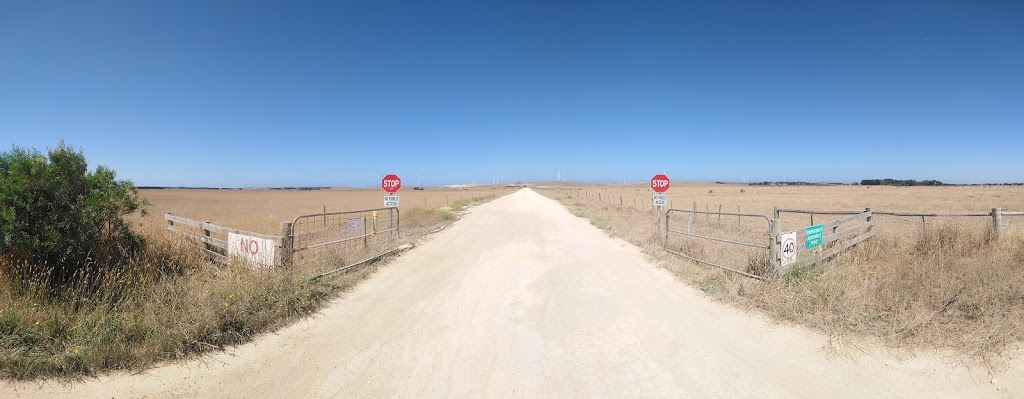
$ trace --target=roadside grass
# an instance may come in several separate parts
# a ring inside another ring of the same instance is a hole
[[[470,198],[457,200],[450,203],[449,208],[451,212],[457,213],[462,211],[474,204],[484,203],[493,200],[499,196],[492,194],[487,195],[473,196]]]
[[[416,207],[408,210],[400,215],[401,221],[401,226],[414,229],[433,225],[448,222],[455,219],[456,215],[451,211],[444,209]]]
[[[259,272],[240,264],[219,265],[206,260],[194,246],[161,230],[149,229],[143,232],[148,243],[145,253],[130,261],[107,270],[93,270],[91,275],[79,276],[80,280],[90,282],[56,295],[37,282],[46,280],[26,273],[27,268],[7,263],[0,264],[0,379],[28,380],[53,377],[74,379],[114,370],[140,370],[159,362],[191,358],[207,352],[247,342],[262,333],[274,330],[315,313],[331,299],[349,290],[375,272],[385,261],[366,265],[344,274],[312,281],[307,269],[278,268],[271,272]],[[411,240],[455,219],[457,214],[447,209],[411,208],[402,213],[403,236]],[[466,199],[464,206],[496,199],[495,194]]]
[[[958,360],[998,368],[1006,355],[1024,342],[1024,232],[1016,230],[1000,241],[993,240],[990,229],[954,220],[936,223],[923,232],[917,227],[912,234],[900,229],[881,229],[876,237],[829,261],[815,265],[795,267],[784,276],[761,282],[699,264],[667,253],[662,249],[662,239],[655,234],[655,211],[615,206],[547,190],[536,190],[564,204],[571,213],[586,219],[612,236],[624,239],[642,248],[646,254],[684,281],[704,292],[709,297],[741,307],[756,309],[777,319],[792,322],[822,331],[834,338],[834,342],[855,347],[865,339],[878,342],[891,350],[912,355],[918,349],[937,349],[953,353]]]
[[[159,361],[185,358],[211,350],[246,342],[254,336],[315,312],[330,297],[351,287],[374,271],[372,266],[327,282],[312,282],[303,274],[293,270],[281,270],[269,273],[257,272],[241,265],[215,266],[200,257],[194,249],[167,237],[153,236],[149,252],[131,263],[105,273],[98,288],[65,293],[56,297],[37,285],[24,290],[12,282],[21,279],[32,280],[33,276],[3,275],[0,299],[0,377],[21,380],[50,376],[92,375],[105,370],[142,368]]]
[[[472,206],[488,202],[501,196],[493,194],[486,195],[475,195],[468,198],[453,201],[446,207],[437,208],[429,207],[414,207],[404,210],[400,215],[400,221],[402,228],[402,236],[414,239],[452,222],[460,218],[463,211]]]

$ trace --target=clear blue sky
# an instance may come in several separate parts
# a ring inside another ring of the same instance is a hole
[[[249,186],[378,184],[381,172],[399,173],[409,185],[421,173],[423,185],[488,182],[499,172],[502,180],[554,180],[557,167],[579,181],[643,181],[664,169],[675,180],[853,180],[890,177],[966,182],[1024,181],[1024,3],[989,1],[624,2],[580,1],[413,1],[262,2],[252,1],[0,1],[0,144],[47,148],[61,140],[83,148],[90,163],[108,165],[140,185]]]

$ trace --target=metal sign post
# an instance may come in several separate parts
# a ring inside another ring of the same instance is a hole
[[[663,194],[670,188],[670,180],[665,174],[656,174],[651,180],[651,188],[657,193],[652,198],[652,205],[655,207],[657,215],[656,226],[656,232],[657,236],[661,236],[661,229],[660,231],[662,207],[667,205],[667,195]]]

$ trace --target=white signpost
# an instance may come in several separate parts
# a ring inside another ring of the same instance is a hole
[[[398,195],[385,195],[384,198],[383,207],[388,208],[398,208],[399,206],[400,200]]]
[[[783,269],[788,268],[788,266],[796,262],[797,258],[797,246],[796,248],[797,235],[797,231],[785,232],[780,236],[781,246],[781,265]]]
[[[230,259],[242,259],[255,268],[268,269],[272,269],[274,265],[275,248],[275,244],[274,240],[233,233],[229,233],[228,238],[228,253]]]
[[[666,194],[654,194],[652,198],[653,204],[653,206],[667,206],[668,202],[668,195]]]

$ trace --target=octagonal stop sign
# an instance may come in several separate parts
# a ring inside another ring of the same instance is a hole
[[[401,180],[397,175],[393,174],[388,174],[382,178],[381,186],[384,191],[390,194],[393,194],[400,190],[402,185]]]
[[[666,192],[670,186],[670,180],[665,174],[659,174],[654,176],[651,180],[651,187],[655,192],[662,193]]]

